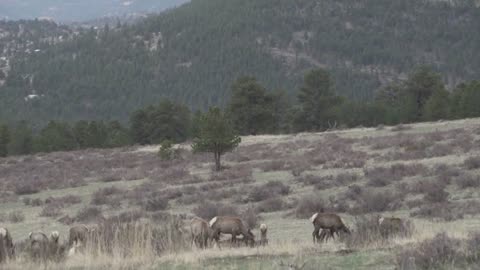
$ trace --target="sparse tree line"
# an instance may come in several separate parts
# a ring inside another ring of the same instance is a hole
[[[253,77],[241,77],[232,84],[229,101],[224,109],[212,108],[205,112],[198,111],[193,114],[186,106],[164,99],[156,105],[137,110],[131,115],[128,128],[117,121],[80,121],[72,123],[52,121],[35,133],[29,124],[23,121],[10,125],[0,125],[0,156],[28,154],[39,152],[66,151],[89,148],[104,148],[117,147],[135,144],[159,144],[165,141],[177,143],[193,139],[194,150],[214,152],[219,169],[220,157],[225,151],[233,149],[240,141],[238,135],[274,134],[309,131],[324,131],[329,129],[362,126],[393,125],[401,123],[480,117],[480,81],[473,81],[460,84],[451,92],[447,90],[439,75],[427,67],[419,67],[403,82],[390,84],[377,92],[375,100],[370,102],[353,101],[336,94],[334,82],[328,71],[321,69],[312,70],[305,75],[303,86],[298,90],[296,99],[289,98],[283,91],[270,91]]]

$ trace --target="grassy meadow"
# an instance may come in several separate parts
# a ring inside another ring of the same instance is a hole
[[[17,246],[18,259],[3,265],[8,269],[38,269],[38,265],[21,252],[30,231],[60,231],[62,241],[68,241],[68,228],[75,224],[92,224],[106,222],[149,224],[141,235],[126,236],[132,244],[125,248],[121,243],[123,238],[115,237],[115,247],[106,252],[76,254],[57,263],[49,262],[45,269],[414,269],[457,268],[474,269],[479,265],[473,250],[480,249],[480,200],[480,119],[462,120],[331,131],[327,132],[243,137],[240,147],[223,157],[225,169],[218,173],[212,171],[214,157],[204,154],[192,154],[188,143],[175,146],[181,158],[163,162],[158,155],[158,146],[144,146],[105,150],[89,150],[0,158],[0,226],[9,229]],[[216,215],[240,215],[253,229],[259,239],[258,224],[265,223],[269,226],[267,247],[223,247],[200,250],[191,247],[186,224],[194,215],[209,219]],[[333,212],[340,215],[348,227],[354,231],[350,240],[344,237],[321,244],[312,244],[313,227],[308,218],[317,211]],[[360,225],[376,219],[379,215],[400,217],[413,225],[408,236],[395,236],[387,238],[363,237]],[[426,261],[425,256],[439,256],[439,265]]]

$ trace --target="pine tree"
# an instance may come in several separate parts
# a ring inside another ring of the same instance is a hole
[[[406,94],[411,96],[415,103],[414,107],[415,113],[415,121],[420,120],[424,111],[424,107],[426,103],[434,92],[445,90],[445,87],[443,83],[439,74],[435,73],[432,69],[428,67],[423,66],[418,68],[412,73],[407,81],[405,86]]]
[[[445,90],[436,90],[431,96],[426,103],[424,108],[423,117],[424,119],[429,121],[440,120],[444,120],[449,118],[450,112],[450,103],[451,105],[449,93]]]
[[[266,89],[258,83],[256,79],[251,77],[244,77],[234,81],[232,88],[232,95],[228,107],[228,111],[235,127],[238,132],[245,135],[255,135],[259,133],[264,133],[272,130],[272,128],[276,126],[275,120],[275,98],[272,94],[268,93]]]
[[[8,154],[8,145],[10,141],[10,133],[9,129],[7,125],[0,125],[0,157],[6,157]]]
[[[203,115],[200,124],[200,133],[198,137],[194,139],[192,146],[193,152],[209,152],[214,154],[215,166],[215,170],[217,171],[221,170],[221,156],[226,153],[236,148],[241,143],[241,138],[236,133],[231,123],[222,111],[218,108],[211,108],[208,112]]]
[[[33,147],[33,136],[32,131],[26,121],[20,121],[14,128],[12,132],[9,147],[9,154],[18,155],[26,155],[32,153]]]
[[[297,131],[306,130],[315,131],[328,129],[337,120],[336,109],[342,102],[342,98],[335,95],[333,88],[333,83],[328,72],[322,69],[317,69],[309,72],[305,75],[303,87],[301,87],[297,97],[300,107],[295,118],[296,128]]]

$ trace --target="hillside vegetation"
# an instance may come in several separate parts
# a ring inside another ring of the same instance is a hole
[[[352,1],[231,0],[197,0],[178,8],[146,19],[132,26],[113,25],[103,29],[84,30],[74,38],[60,43],[38,53],[14,58],[5,84],[0,91],[0,115],[7,120],[45,120],[113,119],[125,121],[133,110],[157,102],[162,96],[186,104],[192,109],[205,109],[212,105],[224,105],[229,96],[230,85],[237,78],[247,75],[254,76],[270,90],[283,89],[290,93],[299,88],[305,70],[321,67],[331,71],[336,83],[335,88],[338,93],[359,100],[370,100],[378,87],[405,77],[416,66],[424,64],[432,66],[443,75],[444,80],[451,88],[462,81],[477,79],[480,60],[478,55],[480,14],[473,0],[457,1],[453,4],[446,1],[380,1],[376,0]],[[38,98],[26,101],[25,96],[36,94]]]
[[[264,248],[238,248],[210,249],[205,251],[191,250],[188,237],[169,231],[175,244],[165,244],[164,238],[154,238],[161,246],[126,249],[127,254],[137,254],[126,259],[116,253],[99,256],[79,255],[51,267],[61,269],[85,267],[89,269],[115,268],[158,269],[274,269],[286,269],[288,264],[305,265],[305,269],[318,269],[319,263],[331,269],[410,269],[405,265],[413,260],[418,269],[469,268],[478,264],[477,253],[479,247],[478,234],[480,196],[478,189],[480,182],[480,119],[411,124],[391,127],[361,128],[320,133],[302,133],[294,135],[268,135],[243,137],[240,147],[225,156],[225,170],[213,173],[213,157],[191,153],[189,144],[177,145],[177,159],[163,162],[157,154],[158,146],[133,147],[104,150],[89,150],[0,158],[0,200],[0,224],[10,229],[17,244],[28,237],[28,232],[60,230],[62,241],[66,239],[68,226],[75,223],[93,223],[106,221],[152,223],[158,226],[173,216],[179,219],[175,229],[195,215],[208,219],[216,215],[241,215],[253,229],[258,238],[257,224],[266,223],[269,227],[269,246]],[[352,237],[313,246],[311,235],[313,227],[308,218],[318,210],[339,213],[347,226],[354,230]],[[413,229],[404,235],[383,239],[370,228],[369,217],[376,221],[377,215],[401,217],[410,223]],[[21,255],[19,261],[11,263],[12,269],[28,269],[28,256]],[[20,247],[17,254],[23,254]]]

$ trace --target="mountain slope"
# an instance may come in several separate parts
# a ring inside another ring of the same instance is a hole
[[[349,1],[233,0],[196,0],[181,7],[146,19],[134,25],[102,30],[85,30],[70,41],[58,44],[41,53],[18,58],[14,61],[6,84],[0,91],[0,114],[9,119],[47,120],[52,118],[71,119],[125,119],[132,110],[158,101],[161,97],[168,97],[185,103],[194,109],[224,104],[232,81],[242,75],[254,75],[271,89],[284,89],[291,92],[299,86],[305,70],[316,67],[325,67],[335,76],[337,92],[356,99],[369,100],[378,87],[393,80],[401,79],[417,65],[425,64],[432,65],[445,76],[445,81],[452,86],[462,81],[480,78],[480,34],[476,30],[480,22],[480,14],[472,1],[463,1],[453,5],[443,2],[409,0],[388,2],[377,0]],[[33,91],[42,97],[25,102],[25,97]],[[31,84],[23,79],[27,75],[34,78]]]

